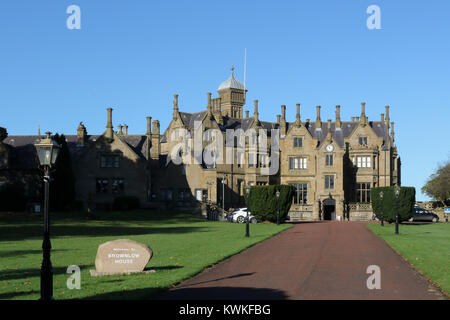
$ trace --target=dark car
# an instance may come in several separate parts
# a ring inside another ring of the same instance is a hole
[[[414,207],[413,211],[412,216],[409,220],[411,222],[432,222],[434,223],[439,221],[439,217],[435,214],[422,208],[418,207]]]

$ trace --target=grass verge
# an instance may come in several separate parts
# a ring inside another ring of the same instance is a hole
[[[384,240],[398,253],[414,267],[432,282],[439,287],[449,296],[450,290],[450,224],[441,223],[435,224],[409,225],[400,225],[399,231],[399,235],[394,234],[395,228],[394,224],[385,224],[384,228],[380,224],[371,223],[366,226]]]
[[[176,284],[199,273],[206,268],[276,234],[289,228],[292,225],[279,225],[263,223],[250,225],[250,238],[244,238],[245,226],[241,224],[205,221],[186,213],[169,213],[140,210],[132,212],[115,212],[99,214],[88,219],[81,213],[56,213],[51,215],[52,260],[54,276],[54,299],[149,299]],[[43,229],[42,214],[8,213],[0,213],[0,299],[38,299],[40,295],[40,267],[42,259],[42,237]],[[95,268],[95,258],[98,246],[104,242],[123,238],[129,239],[148,244],[153,251],[153,256],[146,268],[156,269],[156,273],[94,277],[90,277],[89,270]],[[66,283],[69,276],[66,272],[68,265],[78,265],[81,269],[81,290],[68,290]]]

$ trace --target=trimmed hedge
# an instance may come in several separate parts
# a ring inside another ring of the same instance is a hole
[[[252,215],[256,217],[257,220],[262,221],[267,221],[276,222],[277,220],[278,205],[280,210],[280,222],[284,220],[288,213],[291,206],[295,190],[293,186],[287,185],[271,185],[267,186],[251,186],[249,195],[245,194],[245,200],[248,208]],[[280,196],[279,203],[276,195],[276,191],[280,190]]]
[[[396,212],[396,208],[395,187],[391,186],[392,187],[375,187],[371,189],[372,209],[376,216],[380,221],[383,215],[384,216],[384,220],[390,223],[395,222]],[[398,201],[399,217],[399,222],[406,221],[411,218],[415,202],[415,187],[400,187],[400,192]],[[380,191],[383,191],[383,200],[380,199]]]
[[[135,210],[140,208],[140,202],[138,198],[133,196],[121,196],[115,198],[113,204],[113,209],[115,210],[122,211],[126,211]]]

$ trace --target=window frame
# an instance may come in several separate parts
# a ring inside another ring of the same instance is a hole
[[[301,157],[296,156],[298,157],[289,157],[289,170],[307,170],[308,168],[307,164],[308,162],[308,157],[299,156]]]
[[[293,200],[293,204],[296,205],[305,205],[307,204],[308,196],[308,183],[304,182],[300,182],[296,183],[291,183],[291,185],[295,188]]]
[[[334,165],[334,154],[326,154],[325,157],[325,165],[329,167],[335,166]]]
[[[296,148],[302,148],[303,146],[303,137],[298,136],[294,136],[296,137],[293,137],[293,147]]]
[[[328,174],[324,176],[324,189],[329,190],[334,190],[335,188],[335,175],[333,174]]]

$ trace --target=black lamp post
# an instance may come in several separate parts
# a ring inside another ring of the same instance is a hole
[[[225,177],[225,175],[223,175],[222,182],[222,205],[223,213],[225,213],[225,183],[227,183],[227,181]]]
[[[52,266],[50,258],[51,247],[49,227],[50,222],[48,213],[49,209],[49,193],[50,173],[50,169],[55,163],[60,151],[60,147],[56,142],[51,139],[51,133],[46,131],[46,137],[37,144],[35,146],[39,160],[40,166],[42,166],[44,170],[45,200],[44,198],[44,238],[42,246],[43,252],[43,259],[41,269],[41,296],[40,300],[53,300],[53,279]]]
[[[279,225],[279,221],[280,209],[279,196],[280,198],[280,191],[278,190],[276,191],[277,203],[277,208],[278,206],[277,215],[277,225]]]
[[[396,215],[395,234],[399,234],[399,208],[398,203],[399,199],[400,189],[397,185],[395,189],[396,205]]]
[[[247,206],[246,211],[247,211],[246,224],[246,232],[245,237],[249,237],[250,236],[249,229],[249,211],[248,204],[247,202]],[[250,193],[250,187],[247,186],[245,189],[245,190],[247,197],[247,199]]]
[[[380,194],[381,204],[381,211],[382,209],[381,214],[382,212],[381,219],[381,226],[384,226],[384,202],[383,198],[384,194],[381,190],[379,196]]]

